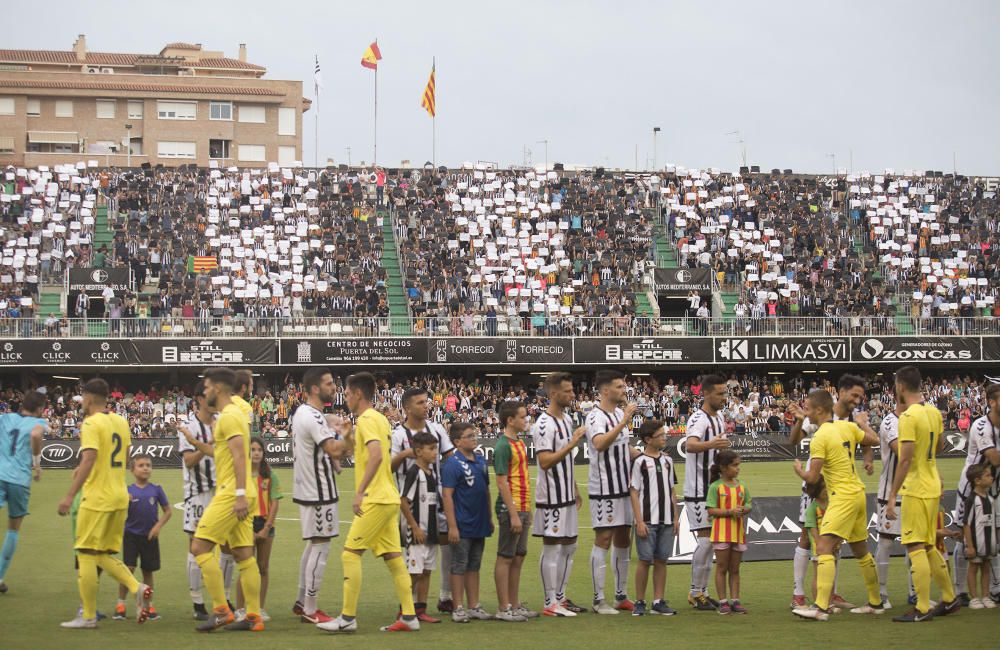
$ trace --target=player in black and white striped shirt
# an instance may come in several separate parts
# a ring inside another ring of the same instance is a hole
[[[574,399],[572,376],[564,372],[554,372],[547,377],[544,384],[549,403],[547,410],[538,417],[531,430],[538,466],[532,534],[543,538],[543,549],[541,555],[541,575],[545,598],[545,616],[576,616],[582,609],[567,599],[565,592],[572,569],[578,533],[578,510],[582,503],[574,478],[573,452],[587,431],[586,425],[573,430],[573,421],[567,411]]]
[[[721,410],[727,403],[726,379],[719,375],[708,375],[703,378],[701,386],[702,406],[691,415],[687,422],[685,448],[686,455],[684,492],[685,510],[691,532],[697,535],[697,547],[692,556],[692,578],[688,602],[698,610],[713,610],[717,607],[708,596],[707,589],[712,563],[713,549],[709,537],[711,526],[706,504],[709,481],[709,468],[713,464],[717,450],[732,446],[725,433],[725,423]]]
[[[338,494],[334,472],[334,462],[353,450],[353,440],[348,436],[350,428],[341,417],[333,421],[348,435],[344,440],[329,424],[323,409],[333,396],[334,384],[331,372],[324,368],[310,368],[303,376],[303,389],[307,401],[298,407],[293,415],[291,425],[294,453],[294,482],[293,501],[298,504],[302,536],[306,542],[300,561],[298,596],[292,610],[306,623],[324,623],[333,619],[317,607],[318,591],[323,579],[332,538],[339,534]]]
[[[438,439],[432,434],[422,431],[415,434],[410,441],[414,454],[414,463],[406,473],[400,492],[401,498],[401,513],[400,522],[405,561],[412,585],[415,612],[419,621],[429,623],[439,623],[440,619],[433,618],[426,613],[428,588],[431,574],[435,567],[438,550],[438,499],[439,489],[437,476],[433,470],[433,465],[438,459]]]
[[[182,467],[184,487],[184,515],[183,530],[192,537],[204,511],[214,495],[215,485],[215,470],[212,446],[215,412],[208,406],[204,396],[204,382],[200,380],[195,387],[194,400],[195,410],[185,422],[178,427],[179,435],[178,449],[182,456]],[[208,620],[202,589],[202,573],[193,554],[189,552],[187,560],[187,572],[189,583],[189,592],[193,602],[195,620]]]
[[[962,525],[965,554],[972,570],[969,577],[970,609],[992,608],[996,606],[990,595],[989,575],[991,570],[988,566],[997,555],[996,501],[990,493],[993,482],[993,468],[989,464],[972,466],[964,474],[971,488],[971,494],[966,500],[964,510],[964,519],[958,523]],[[978,587],[979,595],[975,595]],[[977,570],[979,574],[977,583]]]
[[[890,495],[898,462],[898,429],[899,417],[898,410],[889,413],[883,418],[879,428],[880,448],[882,467],[877,495],[878,513],[878,540],[875,556],[883,607],[887,609],[891,608],[887,590],[888,573],[892,548],[895,538],[901,535],[901,519],[897,517],[893,519],[886,517],[887,500]],[[901,497],[897,497],[895,507],[901,508]]]
[[[415,464],[412,440],[417,433],[426,432],[438,439],[438,457],[431,467],[438,489],[438,503],[442,502],[440,479],[440,463],[454,452],[454,446],[442,424],[428,420],[429,408],[431,404],[427,389],[418,387],[410,387],[403,392],[401,400],[404,420],[392,430],[390,446],[390,463],[400,489],[402,489],[406,474]],[[440,580],[438,610],[447,613],[453,611],[453,606],[450,581],[451,550],[447,538],[448,526],[443,510],[438,508],[437,541],[440,546]]]
[[[596,373],[594,386],[598,392],[599,403],[587,416],[585,422],[589,456],[588,492],[592,527],[596,533],[590,559],[591,576],[594,594],[593,609],[597,614],[617,614],[619,610],[632,611],[632,603],[626,598],[631,541],[630,534],[633,517],[629,493],[629,469],[632,459],[640,453],[629,444],[630,432],[628,426],[636,412],[636,404],[629,403],[623,409],[619,405],[624,401],[626,394],[625,374],[615,370],[603,370]],[[615,607],[606,603],[604,592],[607,563],[607,553],[613,542],[614,547],[611,554],[615,572]]]

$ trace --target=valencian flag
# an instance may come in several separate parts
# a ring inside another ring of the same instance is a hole
[[[437,66],[432,65],[432,70],[422,98],[421,105],[428,113],[432,118],[436,116],[435,95],[435,67]]]
[[[216,257],[210,256],[188,256],[187,271],[190,273],[203,273],[212,271],[218,267],[218,262]]]
[[[361,64],[362,66],[370,69],[377,70],[377,62],[382,59],[382,57],[377,42],[372,42],[365,52],[361,60]]]

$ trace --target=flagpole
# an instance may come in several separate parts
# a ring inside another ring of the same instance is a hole
[[[435,77],[435,98],[434,113],[432,116],[432,164],[436,169],[436,57],[432,57],[432,73]]]
[[[376,63],[374,81],[375,86],[374,89],[374,141],[373,164],[377,164],[377,80],[378,72],[377,61]],[[375,41],[377,47],[377,38]]]
[[[315,104],[316,102],[314,117],[315,121],[314,134],[314,167],[318,168],[318,133],[319,125],[318,127],[319,109],[319,93],[318,82],[314,72],[314,88]],[[316,55],[316,64],[318,68],[318,55]]]

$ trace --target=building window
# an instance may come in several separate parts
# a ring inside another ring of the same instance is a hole
[[[195,120],[197,112],[197,102],[187,102],[165,101],[157,101],[157,111],[159,119],[180,120]]]
[[[129,142],[129,146],[131,155],[143,155],[143,144],[141,138],[132,138]]]
[[[228,159],[232,157],[231,152],[231,140],[213,139],[209,139],[209,155],[210,159]]]
[[[10,136],[0,136],[0,154],[10,154],[14,153],[14,137]]]
[[[296,135],[296,109],[289,107],[280,107],[278,111],[278,135],[287,135],[292,136]]]
[[[57,100],[55,103],[55,117],[60,118],[72,118],[74,113],[73,110],[73,100]]]
[[[14,97],[0,97],[0,115],[14,115],[15,111],[15,101]]]
[[[157,144],[157,155],[161,158],[196,158],[196,143],[192,142],[183,142],[159,141]]]
[[[281,165],[289,165],[295,162],[296,158],[296,146],[278,146],[278,163]]]
[[[144,103],[142,100],[128,100],[128,119],[143,119]]]
[[[96,117],[102,119],[111,119],[115,118],[116,108],[116,100],[110,99],[96,99]]]
[[[36,117],[41,115],[40,99],[35,99],[29,98],[27,101],[27,108],[26,112],[29,117]]]
[[[250,123],[266,123],[265,111],[265,107],[262,105],[241,105],[239,108],[239,122]]]
[[[238,160],[250,162],[266,162],[266,150],[265,145],[247,144],[240,144],[238,147]]]
[[[219,120],[232,121],[232,102],[220,102],[214,101],[210,103],[210,120]]]

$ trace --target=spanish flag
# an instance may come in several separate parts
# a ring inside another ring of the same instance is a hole
[[[435,65],[432,64],[432,70],[423,95],[421,104],[432,118],[436,116],[435,97]]]
[[[188,256],[187,271],[190,273],[204,273],[212,271],[218,267],[218,262],[216,257],[208,256]]]
[[[362,66],[370,69],[377,70],[377,62],[382,59],[382,57],[377,42],[372,42],[365,52],[361,60],[361,64]]]

